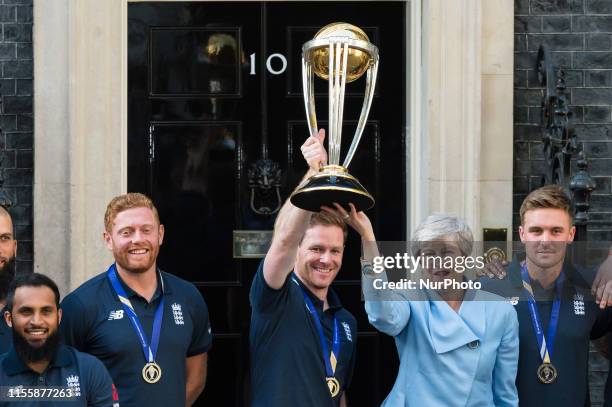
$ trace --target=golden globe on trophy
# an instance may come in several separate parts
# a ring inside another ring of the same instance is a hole
[[[378,48],[370,42],[365,32],[358,27],[347,23],[337,22],[328,25],[319,30],[313,39],[304,44],[302,50],[302,77],[306,115],[310,135],[315,136],[318,131],[315,107],[314,84],[314,75],[328,81],[329,88],[328,165],[322,166],[319,172],[310,178],[290,196],[290,201],[296,206],[309,211],[319,211],[322,205],[332,206],[334,201],[348,209],[348,203],[353,203],[358,211],[370,209],[374,204],[374,199],[355,177],[349,174],[347,169],[353,157],[362,135],[370,109],[374,93],[379,61]],[[365,94],[361,111],[354,137],[342,165],[340,165],[340,153],[343,118],[344,101],[346,84],[354,81],[366,73]]]

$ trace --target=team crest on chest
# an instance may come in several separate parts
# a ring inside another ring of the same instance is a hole
[[[176,325],[184,325],[184,320],[181,305],[177,303],[173,303],[171,306],[173,315],[174,321]]]
[[[80,397],[81,395],[80,382],[79,376],[75,374],[71,375],[66,378],[67,386],[68,388],[72,389],[74,397]]]
[[[575,315],[585,315],[585,310],[584,297],[581,293],[576,293],[574,296],[573,300],[574,310]]]

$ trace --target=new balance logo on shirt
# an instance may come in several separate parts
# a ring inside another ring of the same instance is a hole
[[[117,310],[115,311],[111,311],[108,318],[108,321],[114,320],[118,320],[123,318],[124,316],[124,310]]]

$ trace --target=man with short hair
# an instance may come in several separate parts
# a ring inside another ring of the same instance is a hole
[[[17,277],[11,284],[8,294],[4,319],[11,328],[13,340],[13,345],[9,352],[0,357],[0,382],[3,387],[0,396],[0,406],[16,405],[21,406],[35,406],[47,399],[44,405],[53,406],[62,406],[119,407],[118,399],[110,375],[102,363],[94,357],[61,344],[58,328],[63,313],[59,307],[60,295],[56,284],[49,277],[36,273]],[[58,388],[57,392],[53,394],[53,388]]]
[[[8,211],[4,208],[0,206],[0,314],[4,315],[4,308],[9,287],[15,275],[15,262],[17,242],[14,238],[13,225],[11,217]],[[4,318],[0,318],[0,354],[7,352],[9,350],[12,341],[10,327],[4,322]]]
[[[589,293],[595,271],[584,270],[566,260],[567,245],[573,241],[575,233],[571,201],[566,191],[558,185],[548,185],[531,192],[521,204],[519,235],[525,246],[526,258],[524,262],[520,262],[515,258],[508,268],[507,278],[503,280],[482,279],[483,289],[501,294],[510,300],[515,307],[519,322],[520,347],[518,371],[516,380],[520,407],[543,406],[572,407],[589,405],[588,380],[588,356],[591,328],[605,317]]]
[[[252,407],[259,407],[329,407],[346,405],[346,389],[350,382],[355,361],[357,332],[356,320],[341,304],[331,285],[340,270],[346,237],[346,224],[350,217],[342,208],[324,208],[324,212],[314,213],[297,208],[288,199],[277,216],[272,243],[253,280],[250,296],[252,310],[250,338]],[[319,166],[328,159],[323,144],[325,133],[321,130],[317,137],[310,136],[302,146],[302,153],[309,166],[305,179],[318,172]],[[357,215],[353,206],[351,216]]]
[[[160,223],[157,209],[149,198],[139,193],[129,193],[113,198],[108,205],[104,218],[105,228],[103,236],[108,249],[113,253],[115,261],[107,271],[89,280],[65,298],[62,304],[64,319],[61,326],[66,342],[99,358],[107,367],[117,387],[123,406],[153,406],[192,405],[204,388],[207,369],[207,354],[212,342],[207,306],[195,285],[157,268],[156,261],[164,234],[164,227]]]

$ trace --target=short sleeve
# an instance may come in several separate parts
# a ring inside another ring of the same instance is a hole
[[[282,287],[278,289],[274,289],[269,286],[265,280],[263,273],[264,260],[261,261],[252,283],[250,293],[250,302],[253,309],[259,312],[268,312],[278,310],[280,305],[287,300],[287,295],[289,288],[289,283],[291,274],[290,273]]]
[[[87,378],[86,389],[87,407],[119,407],[119,397],[109,373],[103,363],[93,356],[86,354],[79,354],[81,375],[85,369]]]
[[[73,293],[64,298],[60,305],[62,312],[62,317],[60,325],[60,331],[66,344],[73,347],[82,352],[86,351],[86,339],[88,335],[88,323],[85,317],[88,314],[85,311],[85,307],[81,300]]]
[[[191,341],[186,355],[189,357],[208,352],[212,346],[212,333],[208,309],[206,304],[200,292],[192,285],[193,292],[191,296],[190,307],[190,311],[193,323],[193,331]]]

